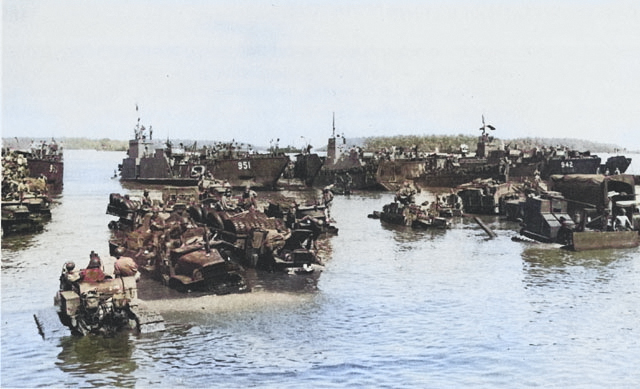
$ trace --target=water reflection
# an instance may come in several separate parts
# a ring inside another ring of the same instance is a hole
[[[36,235],[40,234],[46,229],[46,225],[44,230],[35,233],[19,234],[10,235],[2,238],[2,249],[3,253],[2,257],[3,269],[5,264],[5,260],[7,256],[12,257],[14,254],[29,248],[34,244]],[[49,223],[50,221],[45,222]]]
[[[136,380],[132,373],[137,370],[137,363],[132,357],[135,342],[130,341],[130,335],[127,331],[111,337],[93,336],[78,337],[66,336],[61,338],[59,346],[61,350],[56,363],[60,370],[68,374],[65,386],[101,386],[106,385],[110,386],[127,387],[135,386]]]
[[[383,222],[379,222],[382,230],[390,232],[390,236],[395,242],[402,243],[409,243],[428,240],[436,240],[443,237],[447,232],[447,230],[438,228],[416,229],[410,227],[391,224]]]
[[[637,256],[638,249],[628,250],[592,250],[580,252],[575,252],[560,248],[555,245],[535,244],[522,250],[522,254],[525,278],[524,282],[528,286],[552,286],[557,287],[561,284],[570,283],[577,279],[587,287],[608,282],[617,274],[616,267],[621,265],[625,260]]]
[[[109,193],[143,189],[124,189],[110,177],[124,153],[68,152],[64,195],[44,233],[2,241],[2,387],[87,387],[91,386],[188,387],[436,387],[457,386],[506,387],[513,379],[531,386],[555,386],[559,378],[573,387],[633,387],[640,379],[633,363],[640,359],[637,337],[631,336],[639,330],[638,289],[640,249],[595,251],[577,253],[511,241],[519,226],[490,215],[480,218],[499,235],[493,240],[470,218],[454,219],[451,231],[417,231],[390,226],[366,216],[393,200],[393,192],[361,192],[348,196],[336,196],[332,213],[341,232],[320,247],[322,259],[328,264],[324,272],[307,275],[291,275],[250,270],[253,293],[219,296],[177,292],[152,279],[143,278],[138,286],[141,299],[165,318],[167,331],[140,335],[125,332],[113,338],[69,336],[69,330],[61,325],[52,306],[61,265],[69,258],[84,266],[90,249],[107,252],[109,215],[104,214]],[[46,334],[44,341],[37,331],[33,313],[38,315]],[[313,199],[315,190],[283,193]],[[269,192],[258,192],[262,199],[268,198]]]

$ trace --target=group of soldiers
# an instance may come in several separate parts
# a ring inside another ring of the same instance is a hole
[[[29,176],[28,162],[26,156],[22,153],[11,151],[3,151],[2,162],[2,199],[5,201],[23,201],[25,197],[30,194],[37,195],[47,195],[47,184],[46,177],[42,176],[35,178]]]
[[[105,268],[100,257],[93,249],[89,255],[89,262],[86,268],[77,270],[74,261],[67,261],[63,266],[62,273],[60,277],[60,290],[75,290],[79,282],[100,282],[113,277],[119,277],[134,276],[138,281],[139,275],[138,268],[134,260],[130,257],[118,256],[114,258],[113,267],[113,273],[105,273]]]
[[[61,153],[63,148],[62,144],[59,145],[53,138],[49,144],[43,140],[38,143],[33,140],[31,142],[29,149],[33,155],[37,157],[42,159],[46,158],[50,156],[55,156]]]
[[[436,197],[435,201],[431,202],[425,201],[419,207],[425,212],[437,216],[441,210],[449,208],[460,210],[462,209],[462,202],[459,196],[452,192],[449,196],[445,195],[441,197],[437,196]],[[402,186],[396,193],[394,200],[395,201],[403,205],[405,208],[416,207],[415,197],[419,190],[415,188],[410,181],[404,181]]]

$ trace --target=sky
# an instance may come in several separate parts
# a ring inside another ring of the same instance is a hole
[[[3,0],[2,7],[2,137],[76,137],[130,139],[137,121],[154,128],[154,138],[242,141],[267,146],[278,137],[282,146],[324,145],[331,134],[334,112],[336,132],[351,137],[402,135],[479,135],[482,117],[497,130],[491,135],[504,139],[523,137],[566,137],[609,143],[640,151],[640,1],[405,1],[302,1],[109,0],[53,1]]]

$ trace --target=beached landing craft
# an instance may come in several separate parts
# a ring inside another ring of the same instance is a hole
[[[558,175],[551,177],[552,191],[539,196],[527,197],[524,204],[524,219],[521,234],[535,240],[548,243],[559,243],[577,251],[593,249],[616,248],[630,248],[640,246],[640,237],[638,231],[640,216],[635,195],[633,176],[627,175],[610,176],[594,175]]]
[[[52,193],[60,193],[63,187],[64,167],[64,162],[62,150],[55,144],[48,145],[48,152],[39,154],[33,153],[27,157],[30,176],[35,178],[42,177],[46,177],[46,182]]]
[[[7,147],[2,150],[3,179],[10,175],[15,179],[18,174],[20,178],[27,177],[38,179],[42,178],[47,186],[47,191],[53,193],[60,193],[63,187],[64,167],[64,160],[62,147],[53,138],[50,143],[43,141],[39,143],[34,142],[27,148],[21,149],[19,143],[14,151]],[[21,165],[27,169],[21,170]]]
[[[2,171],[3,175],[2,186],[2,235],[17,233],[40,231],[46,222],[51,219],[49,191],[52,187],[47,184],[47,179],[42,172],[37,178],[31,177],[31,168],[29,167],[30,153],[8,151],[3,154],[2,161]]]
[[[309,185],[320,187],[333,186],[333,191],[337,194],[349,194],[352,190],[379,189],[375,174],[377,167],[377,162],[371,153],[364,153],[360,147],[349,147],[344,135],[336,134],[335,121],[334,115],[332,135],[328,140],[326,158],[320,158],[315,154],[307,153],[299,156],[296,163],[297,177],[302,179]],[[317,167],[320,161],[322,163],[321,167]]]
[[[614,156],[607,159],[606,163],[601,164],[601,158],[588,152],[580,152],[563,147],[546,147],[523,150],[499,142],[486,131],[494,131],[496,127],[486,124],[483,117],[483,125],[479,128],[482,132],[478,139],[475,155],[469,152],[467,145],[461,145],[459,153],[428,153],[417,150],[395,150],[388,155],[384,155],[378,164],[376,178],[377,182],[388,190],[396,190],[405,179],[413,180],[415,184],[423,188],[430,187],[454,187],[478,179],[492,179],[502,182],[513,180],[521,181],[526,177],[531,178],[537,175],[546,180],[553,174],[624,174],[632,159],[622,156]]]
[[[422,152],[416,149],[412,150],[405,150],[398,155],[397,151],[379,162],[376,177],[377,181],[388,190],[396,190],[404,180],[411,180],[420,188],[439,187],[454,187],[478,178],[483,179],[491,178],[503,182],[507,180],[509,172],[504,149],[500,147],[488,133],[487,130],[496,130],[493,126],[486,124],[483,117],[483,126],[479,129],[483,132],[479,137],[475,155],[470,155],[467,145],[461,145],[459,153]]]
[[[277,152],[277,148],[270,153],[261,154],[253,152],[249,149],[243,150],[234,142],[196,149],[195,145],[188,148],[181,144],[175,145],[168,141],[164,144],[159,144],[152,139],[153,134],[151,126],[148,130],[138,122],[134,130],[134,138],[129,141],[128,155],[119,166],[121,180],[149,184],[183,186],[195,186],[201,177],[212,177],[218,180],[226,181],[233,187],[239,188],[249,185],[253,188],[275,189],[278,180],[287,166],[289,159],[286,155]]]

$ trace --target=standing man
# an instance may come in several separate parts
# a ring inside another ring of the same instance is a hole
[[[323,189],[322,200],[325,207],[325,216],[328,222],[332,221],[331,220],[330,210],[331,208],[332,202],[334,198],[334,195],[331,189],[331,186],[328,186]]]
[[[149,192],[146,188],[143,192],[142,201],[142,205],[145,206],[151,207],[152,203]]]
[[[19,195],[19,199],[20,203],[22,203],[24,199],[25,194],[30,192],[29,191],[29,187],[27,183],[26,179],[23,178],[21,182],[18,184],[17,189]]]

